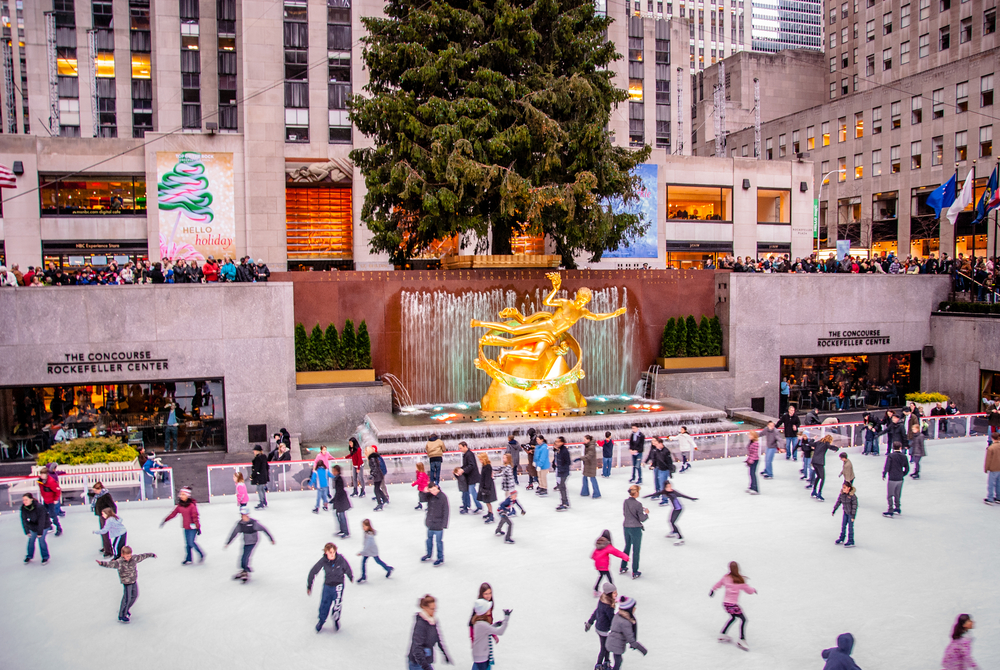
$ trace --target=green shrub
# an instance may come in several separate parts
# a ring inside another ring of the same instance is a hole
[[[943,394],[936,392],[915,392],[904,395],[907,402],[924,403],[944,403],[948,401],[949,397]]]
[[[309,339],[303,324],[299,323],[295,325],[294,334],[295,358],[295,368],[296,372],[303,372],[308,370],[308,361]]]
[[[341,355],[341,346],[338,332],[335,325],[330,323],[325,332],[325,338],[328,351],[328,357],[326,370],[337,370],[341,369],[341,365],[340,361]]]
[[[688,337],[686,320],[682,318],[678,318],[675,333],[675,339],[677,346],[674,355],[676,357],[684,357],[688,356],[688,351],[687,347],[688,343]]]
[[[687,356],[692,357],[698,357],[702,355],[698,328],[697,323],[693,315],[689,315],[686,319]]]
[[[939,304],[938,310],[956,313],[983,314],[1000,314],[1000,303],[963,302],[953,301],[944,301]]]
[[[708,317],[702,316],[698,328],[698,334],[701,356],[710,356],[714,355],[712,345],[712,339]]]
[[[37,456],[37,465],[44,465],[53,462],[65,465],[78,465],[117,462],[129,462],[136,459],[138,455],[137,451],[117,438],[99,437],[85,437],[64,442],[56,445],[46,451],[40,452]]]
[[[371,343],[370,337],[367,328],[366,321],[362,320],[357,333],[357,343],[356,341],[357,353],[356,357],[357,369],[363,370],[372,368]]]
[[[343,370],[353,370],[358,369],[357,360],[357,341],[353,320],[347,319],[341,337],[341,351],[340,362]]]
[[[329,353],[324,333],[318,324],[314,326],[309,338],[309,344],[308,367],[309,371],[322,371],[328,369]]]
[[[676,319],[672,317],[665,324],[661,341],[660,356],[666,358],[675,357],[677,348],[676,335]]]
[[[710,338],[712,354],[710,355],[719,356],[723,355],[723,334],[720,322],[718,316],[713,316],[710,320]]]

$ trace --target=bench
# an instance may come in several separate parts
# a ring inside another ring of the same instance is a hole
[[[138,467],[137,460],[127,462],[119,462],[66,466],[57,468],[66,474],[59,475],[59,483],[63,493],[79,492],[82,499],[86,500],[89,490],[98,480],[108,489],[121,488],[139,488],[142,484],[143,471]],[[39,497],[37,478],[45,466],[32,466],[32,477],[9,487],[8,492],[11,504],[27,492]]]

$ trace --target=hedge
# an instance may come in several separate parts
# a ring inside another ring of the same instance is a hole
[[[915,392],[904,395],[907,402],[924,403],[944,403],[948,401],[949,397],[943,394],[936,392]]]
[[[310,334],[301,323],[295,325],[295,372],[367,369],[372,368],[371,343],[365,320],[361,322],[356,333],[352,320],[347,320],[342,333],[338,334],[336,326],[331,323],[324,329],[317,323]]]
[[[960,313],[987,314],[1000,314],[1000,303],[967,302],[949,301],[944,301],[939,304],[938,310],[942,311]]]
[[[45,465],[51,462],[67,465],[79,465],[114,462],[129,462],[137,459],[138,455],[137,451],[117,438],[99,437],[84,437],[57,444],[48,450],[41,452],[37,455],[37,465]]]
[[[722,330],[718,317],[702,317],[699,324],[692,315],[680,318],[670,318],[664,327],[661,339],[660,350],[660,356],[664,358],[716,356],[722,355]]]

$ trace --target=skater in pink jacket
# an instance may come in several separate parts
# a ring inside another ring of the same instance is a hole
[[[957,619],[952,632],[952,639],[947,648],[942,663],[942,670],[975,670],[979,668],[971,656],[971,639],[964,635],[974,627],[974,622],[969,614],[961,614]]]
[[[736,643],[739,648],[749,651],[745,636],[746,617],[737,602],[742,591],[752,595],[758,592],[746,583],[746,577],[740,574],[738,564],[734,561],[729,564],[730,572],[717,582],[710,592],[710,597],[714,596],[714,592],[721,587],[725,587],[725,594],[723,602],[725,611],[729,614],[730,618],[722,630],[719,637],[719,642],[731,642],[732,638],[727,635],[727,630],[736,619],[740,619],[740,639]]]
[[[621,551],[612,546],[611,534],[609,530],[604,530],[595,543],[596,548],[593,552],[591,557],[594,562],[595,568],[599,572],[599,576],[593,590],[597,595],[601,582],[602,578],[607,578],[607,581],[613,584],[613,581],[609,569],[610,556],[615,555],[624,562],[629,560],[629,556]]]

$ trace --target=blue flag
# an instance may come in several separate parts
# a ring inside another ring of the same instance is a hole
[[[999,202],[997,196],[1000,166],[997,166],[992,173],[985,190],[976,207],[974,225],[985,218],[989,212],[996,208]]]
[[[956,190],[957,184],[956,177],[954,174],[950,180],[933,191],[927,198],[926,202],[927,206],[935,209],[937,218],[940,218],[942,210],[949,208],[956,198]]]

